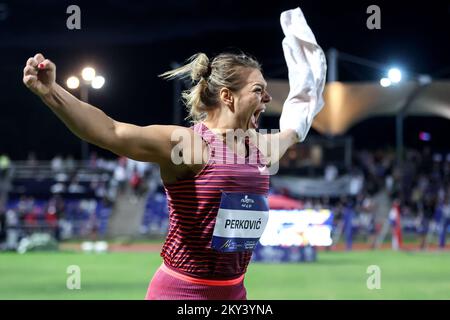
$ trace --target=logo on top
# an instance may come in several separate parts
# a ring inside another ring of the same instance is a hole
[[[241,206],[245,208],[251,208],[252,206],[255,202],[254,200],[248,197],[248,195],[245,195],[244,198],[241,199]]]

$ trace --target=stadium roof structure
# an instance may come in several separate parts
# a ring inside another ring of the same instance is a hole
[[[326,84],[324,92],[325,105],[313,122],[313,128],[322,134],[330,136],[343,134],[353,125],[371,117],[380,116],[394,116],[402,112],[406,116],[436,116],[450,119],[450,80],[434,80],[427,84],[421,84],[416,81],[406,81],[390,87],[383,87],[377,82],[346,83],[337,81]],[[278,80],[270,79],[268,83],[268,88],[273,100],[267,107],[266,115],[276,115],[280,114],[284,102],[289,92],[289,84],[287,80]]]

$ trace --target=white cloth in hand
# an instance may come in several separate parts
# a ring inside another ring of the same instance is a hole
[[[313,33],[308,25],[300,8],[294,9],[282,12],[280,19],[281,24],[285,37],[282,42],[283,49],[288,71],[290,89],[289,94],[284,104],[280,119],[280,130],[293,129],[297,132],[300,141],[304,140],[312,124],[314,118],[322,108],[324,104],[322,95],[325,83],[327,65],[323,51],[317,43]]]

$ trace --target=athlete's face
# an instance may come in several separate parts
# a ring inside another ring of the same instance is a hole
[[[271,97],[266,90],[267,84],[261,72],[257,69],[245,69],[242,74],[244,78],[244,85],[242,89],[233,93],[234,114],[240,127],[246,130],[250,128],[254,129],[258,128],[258,123],[260,115],[266,108],[265,104],[271,101]]]

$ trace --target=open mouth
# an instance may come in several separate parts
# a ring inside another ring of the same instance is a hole
[[[261,113],[265,112],[265,108],[263,107],[255,110],[251,117],[250,122],[252,128],[257,129],[258,127],[260,117]]]

